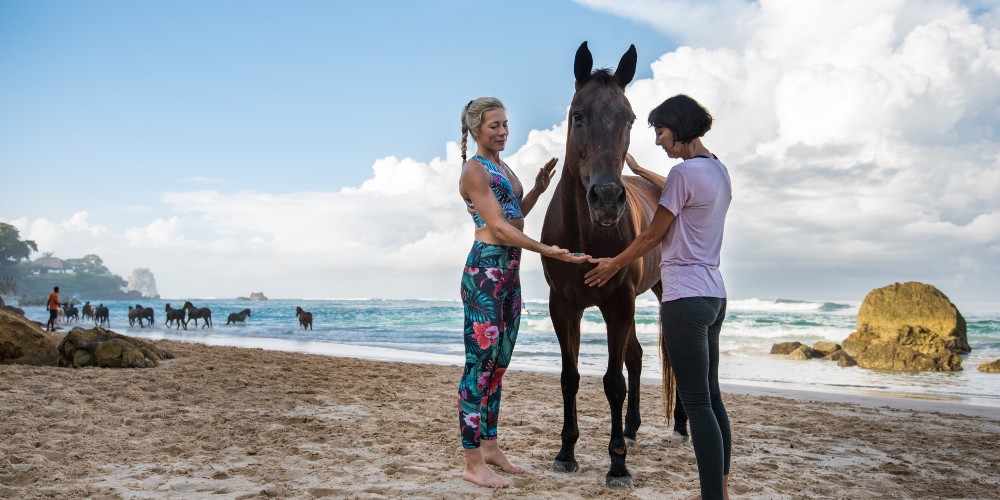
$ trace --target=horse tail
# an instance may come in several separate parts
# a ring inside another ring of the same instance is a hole
[[[662,314],[658,318],[659,331],[658,342],[661,361],[662,383],[662,398],[664,405],[664,411],[669,425],[673,411],[674,405],[680,403],[675,401],[676,389],[676,381],[666,349],[664,341],[662,323]]]

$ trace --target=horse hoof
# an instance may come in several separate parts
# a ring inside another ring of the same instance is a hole
[[[607,476],[606,479],[606,487],[610,489],[617,490],[621,490],[626,489],[630,491],[634,491],[634,486],[632,478],[629,476],[619,477],[615,477]]]
[[[638,450],[641,448],[637,440],[625,437],[625,441],[626,449],[630,451],[634,450]]]
[[[555,460],[553,463],[553,470],[557,472],[566,472],[568,473],[577,472],[579,469],[578,463],[574,461],[565,461]]]

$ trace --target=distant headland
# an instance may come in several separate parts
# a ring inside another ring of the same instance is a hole
[[[252,301],[256,302],[261,301],[267,301],[268,299],[263,292],[253,292],[249,297],[241,296],[236,298],[236,300],[241,301]]]

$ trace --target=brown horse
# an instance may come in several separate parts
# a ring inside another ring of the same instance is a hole
[[[612,257],[623,251],[650,222],[658,203],[659,189],[641,178],[622,175],[634,113],[623,89],[634,77],[638,55],[633,44],[623,56],[615,72],[603,69],[592,72],[592,56],[585,41],[577,50],[574,67],[576,90],[570,106],[566,153],[561,177],[548,207],[541,235],[541,242],[584,252],[595,257]],[[586,307],[598,306],[607,325],[608,367],[602,381],[611,410],[610,469],[606,476],[606,485],[611,488],[633,488],[631,476],[626,466],[626,439],[633,445],[640,424],[639,397],[642,350],[636,336],[634,317],[636,296],[653,288],[658,298],[662,293],[659,271],[660,252],[658,248],[623,269],[608,283],[601,287],[588,287],[583,275],[594,266],[569,264],[550,258],[542,258],[544,274],[550,287],[550,316],[560,344],[562,359],[561,383],[564,405],[564,423],[561,434],[562,444],[553,466],[556,471],[574,472],[580,468],[575,458],[575,445],[579,435],[576,400],[580,378],[578,367],[581,318]],[[627,411],[623,426],[622,411],[627,392]],[[628,385],[623,374],[623,362],[628,369]]]
[[[144,307],[140,304],[136,304],[135,309],[139,313],[138,321],[140,328],[144,328],[143,321],[144,320],[148,321],[148,326],[151,327],[154,323],[154,310],[150,307]]]
[[[141,317],[141,309],[136,309],[132,307],[134,306],[129,305],[127,314],[130,327],[133,327],[137,321],[140,321],[140,329],[142,326],[140,319]]]
[[[302,308],[297,306],[296,309],[296,315],[302,328],[312,330],[313,317],[311,312],[304,311]]]
[[[171,322],[175,322],[175,329],[179,329],[183,325],[185,330],[187,329],[186,310],[184,309],[173,309],[168,302],[165,307],[166,319],[165,326],[170,326]]]
[[[247,308],[237,313],[232,313],[228,315],[226,326],[227,325],[239,323],[244,323],[247,317],[251,315],[251,310]]]
[[[189,301],[184,303],[183,309],[187,311],[188,317],[188,322],[194,319],[195,326],[198,327],[198,318],[203,320],[202,328],[208,327],[213,328],[211,317],[211,310],[208,308],[197,308]],[[185,324],[185,330],[186,328],[186,322]]]
[[[109,313],[109,308],[105,306],[101,302],[94,310],[94,314],[93,318],[96,326],[101,327],[105,327],[110,328]]]

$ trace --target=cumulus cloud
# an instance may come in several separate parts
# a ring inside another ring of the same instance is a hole
[[[668,96],[685,92],[704,104],[717,120],[705,143],[729,165],[734,185],[734,201],[728,222],[723,265],[732,296],[860,300],[869,289],[895,281],[918,280],[934,283],[952,296],[985,301],[1000,277],[1000,140],[1000,35],[996,8],[942,1],[728,1],[709,4],[668,0],[579,0],[586,6],[652,24],[682,42],[652,64],[653,78],[634,82],[626,92],[640,120],[633,132],[631,152],[643,165],[665,173],[673,162],[654,144],[652,131],[641,125],[648,111]],[[136,267],[151,267],[164,294],[236,296],[260,289],[275,297],[419,297],[456,298],[461,264],[472,239],[472,225],[457,191],[461,162],[456,144],[448,143],[445,156],[426,162],[389,157],[374,161],[371,177],[359,186],[335,192],[313,191],[277,194],[257,191],[225,192],[211,189],[165,193],[160,198],[172,213],[120,234],[102,234],[82,216],[62,223],[22,221],[18,228],[44,246],[71,232],[89,237],[92,247],[119,254],[125,275]],[[547,158],[564,156],[566,122],[531,132],[524,147],[504,155],[527,188]],[[530,297],[547,297],[537,255],[524,260],[525,293]],[[527,220],[526,232],[537,238],[549,192]]]
[[[820,2],[760,1],[752,32],[742,44],[709,49],[681,46],[653,63],[653,79],[635,83],[628,93],[640,116],[665,97],[686,92],[711,110],[717,121],[705,142],[730,165],[735,190],[724,259],[737,290],[755,288],[772,279],[788,289],[813,290],[811,298],[822,298],[824,291],[812,283],[795,283],[781,276],[798,272],[859,273],[854,298],[886,280],[921,279],[969,296],[995,289],[1000,231],[993,230],[1000,207],[995,193],[1000,189],[1000,148],[997,140],[1000,106],[1000,50],[995,23],[981,24],[996,13],[972,11],[954,2]],[[647,135],[633,138],[633,154],[644,164],[664,164],[663,156]],[[830,292],[849,297],[847,289]]]

